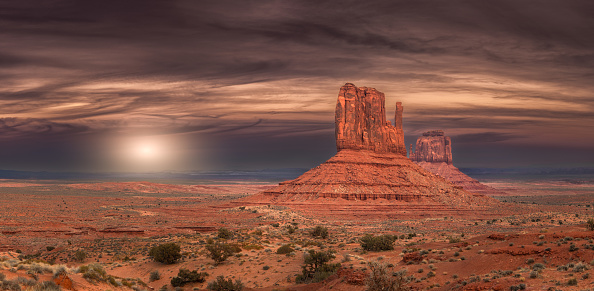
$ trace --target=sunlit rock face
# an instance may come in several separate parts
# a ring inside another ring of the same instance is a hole
[[[383,199],[401,203],[413,203],[421,205],[434,205],[438,208],[444,205],[451,207],[478,205],[488,202],[488,198],[471,194],[452,184],[443,178],[435,175],[412,162],[406,155],[402,126],[402,105],[398,102],[394,127],[385,119],[385,95],[373,88],[361,87],[348,83],[340,88],[335,112],[337,154],[324,163],[310,170],[294,180],[286,181],[276,187],[264,192],[262,197],[255,197],[261,202],[268,199],[277,202],[295,202],[320,199],[330,199],[336,203],[341,198],[345,200],[372,200]]]
[[[410,151],[410,159],[415,162],[444,163],[451,165],[452,164],[451,141],[450,137],[446,136],[442,130],[434,130],[423,133],[423,135],[417,139],[415,152]]]
[[[380,153],[396,153],[406,156],[406,147],[404,143],[404,138],[402,126],[402,114],[403,108],[400,102],[396,103],[395,124],[393,127],[390,122],[386,120],[385,105],[385,95],[373,88],[363,87],[356,87],[354,84],[348,83],[340,88],[335,114],[335,130],[337,150],[340,151],[344,149],[369,150]]]
[[[463,173],[453,165],[452,151],[452,143],[450,137],[446,136],[443,130],[433,130],[424,133],[416,140],[416,150],[413,152],[411,144],[410,155],[410,160],[421,166],[426,170],[434,174],[444,178],[453,184],[462,187],[464,190],[475,193],[490,194],[496,194],[502,192],[485,185]]]

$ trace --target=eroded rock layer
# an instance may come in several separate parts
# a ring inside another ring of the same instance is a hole
[[[453,184],[463,188],[464,190],[475,193],[488,194],[486,195],[495,194],[501,194],[505,192],[493,188],[481,183],[477,180],[465,174],[453,165],[444,163],[439,163],[417,162],[417,164],[432,173],[444,178]]]
[[[264,195],[274,197],[277,202],[301,201],[322,198],[340,198],[348,200],[373,200],[377,199],[396,200],[405,202],[432,203],[455,205],[466,205],[479,202],[483,197],[467,193],[460,188],[412,163],[408,158],[399,154],[389,153],[377,153],[366,150],[356,150],[344,149],[324,163],[314,168],[293,180],[280,183],[279,186],[263,192]]]

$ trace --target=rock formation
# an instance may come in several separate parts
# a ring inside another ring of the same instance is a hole
[[[450,137],[445,136],[443,130],[434,130],[423,133],[422,137],[418,137],[416,144],[416,152],[410,152],[410,159],[415,162],[420,162],[422,161],[432,163],[445,163],[450,165],[452,164],[451,141]]]
[[[444,179],[427,171],[407,158],[402,127],[402,114],[403,108],[400,102],[396,103],[395,126],[386,120],[384,94],[372,88],[360,87],[347,83],[340,89],[336,107],[336,134],[337,154],[324,163],[314,168],[293,180],[284,182],[273,188],[250,200],[260,202],[270,199],[274,202],[296,202],[323,198],[331,199],[340,198],[348,200],[368,200],[383,199],[423,205],[476,205],[489,198],[468,193]]]
[[[486,194],[494,194],[502,192],[491,187],[485,185],[461,172],[459,169],[453,166],[453,162],[451,150],[452,146],[450,137],[446,136],[442,130],[434,130],[423,133],[417,140],[415,153],[413,152],[411,143],[410,158],[411,160],[430,172],[442,177],[454,184],[461,187],[470,192]]]
[[[393,127],[390,122],[386,120],[385,107],[385,95],[373,88],[362,87],[358,88],[350,83],[346,83],[340,90],[336,106],[335,117],[335,130],[337,150],[340,151],[344,149],[369,150],[380,153],[386,153],[390,152],[399,154],[406,155],[406,148],[404,142],[404,137],[402,127],[402,115],[403,109],[400,101],[396,103],[395,120],[395,124]]]

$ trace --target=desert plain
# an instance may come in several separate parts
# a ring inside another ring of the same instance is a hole
[[[506,191],[506,195],[494,196],[499,202],[485,209],[472,211],[454,211],[439,208],[413,209],[389,200],[359,201],[326,198],[282,205],[256,203],[245,198],[276,186],[272,183],[223,182],[199,185],[141,182],[85,182],[17,180],[1,180],[0,185],[0,252],[0,272],[6,281],[18,282],[23,290],[40,282],[54,280],[64,290],[203,290],[218,276],[241,281],[246,290],[367,290],[366,281],[373,262],[379,263],[394,273],[406,270],[404,287],[414,290],[586,290],[594,288],[594,278],[590,276],[594,261],[594,233],[585,222],[593,216],[591,184],[572,184],[561,181],[525,183],[499,181],[486,184]],[[296,283],[296,277],[301,274],[305,253],[310,250],[335,252],[331,263],[339,263],[340,267],[335,273],[319,282]],[[171,242],[181,246],[181,258],[173,264],[156,263],[149,255],[151,247]],[[395,236],[393,250],[369,251],[362,248],[361,238],[369,234]],[[208,256],[206,245],[217,242],[239,246],[237,252],[218,264]],[[177,276],[180,268],[208,273],[205,282],[188,283],[174,288],[170,280]],[[85,266],[101,266],[106,275],[98,278],[85,277]],[[328,237],[315,236],[311,233],[318,225],[328,230]],[[278,255],[277,249],[288,244],[292,251]],[[556,187],[576,190],[572,194],[552,190]],[[230,237],[219,234],[227,229]],[[544,183],[549,191],[542,192]]]

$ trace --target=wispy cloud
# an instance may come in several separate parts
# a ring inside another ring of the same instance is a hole
[[[569,149],[594,126],[591,113],[594,108],[594,38],[589,37],[594,26],[592,1],[429,1],[199,1],[116,1],[84,2],[72,0],[6,1],[0,3],[0,83],[1,139],[25,137],[43,140],[51,136],[85,136],[105,132],[170,135],[206,134],[214,139],[259,138],[262,148],[278,137],[303,137],[303,155],[323,146],[314,144],[320,133],[332,135],[334,103],[339,86],[347,82],[374,87],[386,93],[388,109],[396,99],[405,102],[405,129],[410,136],[437,127],[447,130],[460,143],[517,142],[529,143],[531,137],[547,135],[546,139],[534,139],[535,147],[554,142],[558,147],[563,139]],[[594,146],[594,140],[581,138],[580,146]]]

